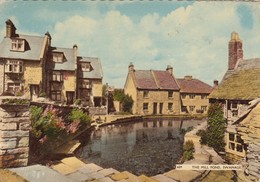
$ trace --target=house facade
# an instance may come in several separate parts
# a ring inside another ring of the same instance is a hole
[[[4,95],[6,94],[23,95],[27,98],[31,98],[37,97],[40,91],[44,90],[44,86],[45,82],[44,78],[46,77],[44,69],[47,58],[47,54],[50,43],[49,37],[47,35],[43,36],[33,36],[17,34],[15,25],[13,24],[11,20],[6,20],[6,35],[3,40],[0,44],[0,94]]]
[[[174,76],[172,67],[168,66],[166,71],[153,70],[134,70],[134,64],[130,63],[127,77],[124,89],[125,94],[127,94],[131,96],[134,102],[132,110],[133,114],[141,114],[145,115],[154,114],[180,114],[180,89]]]
[[[260,97],[260,58],[248,59],[243,59],[242,41],[236,32],[231,33],[231,39],[229,42],[229,56],[228,69],[223,78],[218,88],[213,91],[209,97],[211,102],[219,102],[223,104],[224,117],[227,119],[226,140],[226,154],[232,158],[238,158],[245,157],[247,148],[241,136],[237,131],[237,120],[241,118],[248,110],[251,101]]]
[[[11,20],[6,20],[6,35],[0,45],[0,94],[5,96],[9,94],[23,96],[28,99],[35,100],[43,93],[52,101],[59,104],[65,104],[70,105],[74,103],[76,99],[81,99],[84,106],[94,107],[101,105],[102,89],[102,82],[103,76],[101,64],[99,58],[88,58],[78,56],[78,48],[76,44],[71,48],[65,48],[55,47],[51,45],[51,37],[48,32],[43,36],[34,36],[17,34],[15,25],[13,24]]]
[[[180,91],[181,103],[181,113],[184,114],[198,114],[207,113],[209,105],[209,101],[208,97],[211,92],[212,92],[213,88],[209,85],[197,79],[192,78],[192,76],[185,76],[185,77],[181,79],[177,79],[177,81],[181,89]]]

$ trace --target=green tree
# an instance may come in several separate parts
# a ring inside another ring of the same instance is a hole
[[[207,140],[207,144],[211,147],[213,147],[215,151],[220,152],[220,151],[224,151],[225,144],[224,142],[225,128],[226,122],[224,117],[222,105],[219,103],[214,103],[210,105],[208,112],[208,121]]]
[[[119,101],[122,105],[122,110],[125,112],[130,112],[132,111],[133,101],[132,97],[127,94],[124,94],[124,91],[119,89],[115,89],[114,92],[114,100]]]

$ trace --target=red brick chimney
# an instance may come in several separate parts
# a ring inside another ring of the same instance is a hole
[[[238,60],[243,59],[243,53],[242,42],[239,37],[238,33],[234,32],[232,32],[231,36],[231,40],[229,42],[229,57],[228,70],[234,70],[238,61]]]

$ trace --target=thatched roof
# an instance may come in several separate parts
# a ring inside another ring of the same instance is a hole
[[[254,68],[256,69],[239,70],[235,71],[229,76],[224,79],[223,80],[220,86],[216,89],[210,94],[209,98],[214,99],[219,99],[240,100],[252,100],[260,97],[260,68]]]

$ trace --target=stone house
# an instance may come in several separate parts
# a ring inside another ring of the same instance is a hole
[[[247,148],[240,134],[236,130],[237,126],[236,121],[244,115],[248,110],[251,101],[260,97],[260,58],[250,59],[243,59],[243,55],[242,42],[236,32],[231,33],[231,39],[229,42],[229,58],[228,69],[223,78],[218,88],[213,90],[209,97],[210,102],[219,102],[223,104],[224,117],[227,119],[226,140],[226,150],[227,156],[238,159],[242,157],[245,157]]]
[[[77,92],[78,90],[78,98],[81,99],[83,106],[100,107],[102,104],[102,89],[103,83],[102,85],[103,73],[101,63],[99,58],[87,57],[78,57],[78,65],[77,63],[78,69],[77,75],[78,81],[78,87]]]
[[[260,160],[259,156],[260,146],[260,122],[259,124],[260,118],[260,98],[253,101],[251,101],[250,106],[244,116],[240,118],[236,121],[238,134],[240,135],[248,149],[246,152],[246,159],[245,164],[246,168],[245,173],[250,180],[253,181],[259,181],[260,179]]]
[[[142,114],[146,115],[151,114],[180,114],[180,88],[174,76],[172,67],[168,66],[166,71],[154,70],[135,70],[134,65],[130,62],[128,74],[125,83],[124,90],[125,94],[131,95],[134,102],[132,110],[133,114]]]
[[[208,97],[211,92],[212,92],[213,88],[209,85],[197,79],[192,78],[192,76],[185,76],[184,78],[178,79],[177,80],[178,83],[181,89],[180,91],[181,101],[181,113],[197,114],[202,113],[207,113],[209,105],[209,101]]]
[[[101,106],[102,88],[102,84],[103,74],[100,60],[97,58],[84,57],[78,56],[78,48],[76,44],[71,48],[65,48],[55,47],[51,45],[51,35],[47,32],[44,37],[39,36],[21,35],[16,33],[16,28],[11,20],[6,20],[6,35],[4,39],[0,44],[0,94],[7,92],[17,95],[21,95],[32,100],[37,100],[37,99],[41,93],[45,93],[50,100],[60,104],[73,104],[76,99],[81,99],[84,106]]]
[[[30,98],[37,97],[39,93],[44,89],[45,82],[44,78],[46,77],[44,69],[45,69],[45,64],[47,60],[47,54],[50,43],[48,35],[42,36],[34,36],[17,34],[15,25],[13,24],[11,20],[6,20],[6,35],[3,40],[0,44],[0,94],[8,92],[14,94],[21,95],[25,95],[26,98]]]

